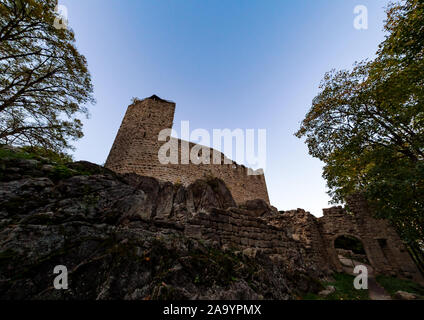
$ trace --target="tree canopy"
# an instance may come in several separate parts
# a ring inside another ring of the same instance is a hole
[[[419,0],[408,0],[391,4],[387,10],[387,19],[385,24],[386,38],[381,44],[374,60],[356,63],[351,70],[330,71],[325,76],[321,84],[319,93],[314,99],[310,109],[296,134],[299,138],[305,137],[311,155],[320,159],[325,163],[323,175],[326,180],[334,202],[343,202],[350,193],[361,192],[366,195],[376,215],[390,220],[403,238],[410,243],[424,241],[424,158],[424,2]]]
[[[3,0],[0,4],[0,143],[19,145],[39,146],[58,151],[72,147],[68,141],[82,137],[82,123],[78,117],[82,115],[88,116],[87,103],[94,103],[92,82],[85,57],[79,53],[75,45],[74,32],[68,28],[57,28],[54,22],[59,17],[55,10],[58,0]]]

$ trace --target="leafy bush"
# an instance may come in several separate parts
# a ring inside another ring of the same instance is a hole
[[[55,151],[40,147],[24,146],[25,147],[16,148],[5,145],[0,145],[0,159],[8,158],[13,159],[32,159],[39,160],[43,162],[47,161],[60,164],[66,164],[72,162],[72,156],[65,153]]]
[[[24,151],[34,155],[37,157],[45,158],[48,159],[53,162],[65,164],[73,161],[72,156],[62,152],[55,152],[55,151],[40,147],[33,147],[27,146],[20,148]]]

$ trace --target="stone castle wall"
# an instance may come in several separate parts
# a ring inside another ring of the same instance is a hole
[[[106,163],[106,167],[118,173],[134,173],[146,176],[151,176],[164,181],[169,181],[173,183],[180,183],[186,186],[198,179],[210,177],[218,177],[225,181],[237,203],[255,199],[262,199],[269,203],[268,194],[264,174],[248,175],[248,168],[231,161],[231,164],[213,164],[214,155],[224,160],[225,156],[220,152],[210,148],[211,164],[195,164],[190,161],[188,164],[181,163],[181,149],[187,146],[189,150],[198,145],[178,139],[172,138],[178,146],[179,164],[161,164],[158,159],[158,153],[161,146],[165,143],[158,140],[158,135],[163,129],[172,128],[176,103],[169,102],[154,96],[129,106],[115,140]]]
[[[324,209],[324,217],[317,218],[302,209],[283,212],[279,215],[262,216],[254,214],[250,211],[233,208],[225,211],[214,209],[207,214],[202,213],[187,222],[185,229],[188,235],[201,239],[211,239],[223,244],[244,249],[249,253],[254,254],[259,251],[278,259],[286,260],[288,265],[303,265],[311,275],[323,276],[330,275],[333,271],[346,272],[338,258],[338,254],[334,243],[336,238],[343,235],[353,236],[361,241],[374,274],[382,274],[411,279],[420,284],[424,284],[424,278],[415,264],[402,241],[395,231],[386,220],[372,218],[364,201],[357,196],[349,202],[354,211],[351,215],[340,207]]]
[[[287,233],[285,226],[281,225],[278,226],[270,224],[268,220],[256,214],[250,210],[235,208],[231,208],[224,210],[214,208],[206,213],[200,213],[185,223],[185,235],[199,239],[205,239],[214,241],[224,247],[240,249],[244,254],[255,257],[258,253],[267,255],[276,262],[283,263],[288,270],[292,271],[302,269],[311,276],[318,277],[325,277],[331,274],[331,270],[329,264],[324,257],[300,240]]]
[[[402,241],[395,230],[387,220],[377,219],[373,217],[366,201],[361,195],[357,194],[348,198],[349,212],[344,208],[340,207],[335,207],[323,210],[324,214],[318,221],[321,225],[322,235],[324,240],[325,246],[328,250],[328,257],[336,270],[342,271],[342,266],[337,256],[334,244],[335,240],[341,235],[353,236],[362,242],[368,259],[375,272],[378,273],[395,275],[413,279],[418,282],[423,283],[423,278]]]

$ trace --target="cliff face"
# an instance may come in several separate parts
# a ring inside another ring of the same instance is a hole
[[[187,187],[160,182],[156,179],[132,174],[118,175],[102,167],[86,162],[57,165],[45,159],[20,159],[3,157],[0,162],[0,299],[274,299],[294,299],[300,292],[315,291],[321,288],[313,278],[324,276],[323,268],[317,268],[315,253],[275,221],[280,221],[279,213],[259,199],[237,206],[225,184],[220,179],[199,180]],[[69,286],[68,290],[57,290],[53,287],[54,269],[58,265],[67,266]]]

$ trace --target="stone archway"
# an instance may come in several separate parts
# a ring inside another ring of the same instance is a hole
[[[371,262],[368,255],[363,242],[359,237],[348,234],[340,234],[333,239],[333,248],[337,259],[336,260],[341,268],[346,272],[351,273],[356,265],[366,265],[367,267],[371,266]]]
[[[367,273],[369,296],[371,300],[391,300],[390,296],[381,285],[379,285],[375,278],[374,267],[371,261],[371,256],[369,250],[366,249],[366,244],[356,236],[342,234],[334,238],[333,243],[333,248],[337,255],[338,261],[341,267],[344,272],[356,276],[355,267],[360,265],[366,267]]]
[[[419,283],[424,283],[424,279],[418,269],[408,252],[404,244],[394,229],[387,220],[376,219],[372,215],[365,198],[359,194],[351,196],[348,200],[348,210],[340,206],[326,209],[323,210],[323,216],[318,219],[322,238],[327,249],[329,263],[337,272],[342,272],[343,268],[338,258],[334,244],[335,240],[342,235],[352,236],[358,239],[362,242],[367,258],[374,274],[382,274],[411,279]]]

